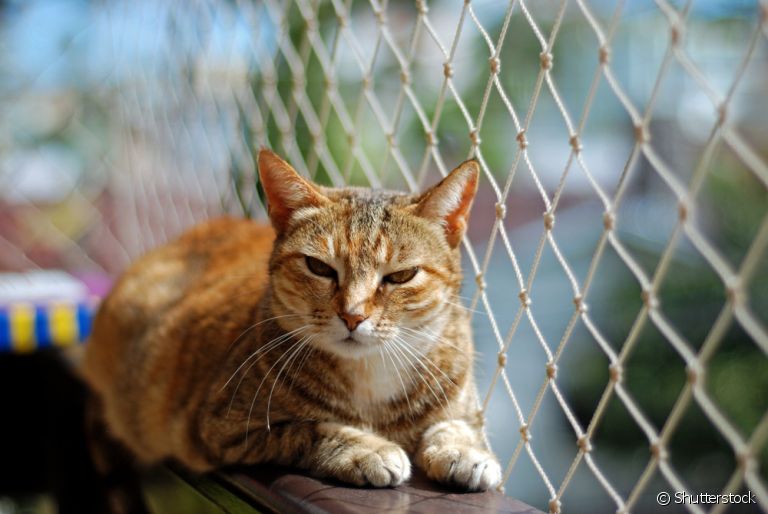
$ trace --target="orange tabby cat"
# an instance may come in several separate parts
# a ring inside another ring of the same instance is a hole
[[[425,194],[413,195],[356,188],[330,189],[307,182],[275,154],[263,149],[258,159],[260,178],[267,197],[272,228],[249,220],[223,218],[197,226],[179,239],[141,258],[124,274],[99,311],[84,362],[84,376],[99,396],[108,430],[141,461],[149,463],[172,459],[200,472],[224,465],[271,462],[304,468],[315,474],[360,485],[395,486],[410,478],[412,458],[432,479],[480,491],[500,484],[500,465],[485,445],[473,374],[473,345],[468,316],[458,300],[461,278],[459,245],[478,183],[478,164],[468,160]]]

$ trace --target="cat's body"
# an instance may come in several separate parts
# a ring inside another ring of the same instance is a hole
[[[86,354],[84,374],[101,401],[105,421],[111,433],[144,463],[173,459],[199,472],[224,465],[272,462],[295,466],[357,484],[396,485],[410,477],[410,456],[434,479],[482,490],[499,484],[501,468],[483,444],[483,426],[472,371],[473,347],[468,316],[457,298],[461,278],[458,246],[477,182],[475,163],[466,163],[433,190],[419,197],[352,189],[336,190],[310,185],[270,152],[261,152],[259,165],[274,229],[251,221],[224,218],[197,226],[182,237],[140,259],[124,274],[100,309]]]

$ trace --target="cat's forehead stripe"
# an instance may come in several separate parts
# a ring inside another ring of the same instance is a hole
[[[333,190],[326,193],[333,202],[331,208],[315,208],[301,209],[294,221],[296,229],[301,228],[310,239],[303,243],[317,249],[330,260],[338,259],[351,274],[355,274],[355,270],[378,268],[381,264],[410,258],[411,251],[401,237],[408,234],[400,228],[401,218],[396,213],[404,207],[413,204],[414,196],[386,191],[359,190],[354,188],[348,188],[343,190]]]
[[[381,238],[382,242],[378,245],[377,258],[378,262],[384,262],[388,261],[391,254],[390,249],[392,245],[391,245],[387,239]]]

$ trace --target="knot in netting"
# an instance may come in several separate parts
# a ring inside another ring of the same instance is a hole
[[[551,361],[546,364],[545,370],[546,368],[546,376],[551,380],[555,379],[557,374],[557,365],[553,362]]]
[[[738,451],[735,455],[738,467],[745,473],[753,472],[757,469],[757,464],[753,456],[750,452],[749,448],[745,448]]]
[[[497,359],[498,365],[499,367],[503,367],[506,365],[507,361],[507,356],[504,352],[499,352],[497,355]]]
[[[317,21],[315,17],[313,16],[308,16],[305,20],[305,26],[307,31],[311,33],[315,33],[317,30]]]
[[[486,289],[486,283],[484,279],[483,273],[478,273],[475,278],[475,281],[478,287],[481,291]]]
[[[292,82],[295,90],[301,91],[305,88],[306,84],[304,73],[298,72],[293,75],[293,80]]]
[[[531,301],[529,296],[527,290],[523,289],[518,295],[519,300],[520,299],[522,306],[526,308],[530,306],[531,305]]]
[[[582,314],[588,311],[588,306],[581,295],[578,295],[574,297],[573,302],[576,308],[577,312],[578,312]]]
[[[519,431],[524,442],[527,443],[532,439],[532,437],[529,431],[529,426],[526,424],[522,424],[519,430]]]
[[[655,295],[653,291],[654,290],[646,289],[641,292],[641,298],[645,307],[652,310],[658,308],[659,304],[659,300]]]
[[[386,25],[387,23],[386,15],[384,10],[380,8],[374,8],[373,11],[378,23],[381,25]]]
[[[687,220],[689,212],[689,206],[685,199],[680,199],[678,203],[678,217],[681,222],[685,222]]]
[[[599,49],[598,57],[599,59],[599,63],[604,65],[610,62],[611,55],[611,51],[609,47],[605,46],[601,46]]]
[[[497,74],[499,73],[501,64],[499,58],[495,56],[494,56],[489,59],[489,62],[491,74]]]
[[[553,63],[553,56],[550,52],[541,52],[539,56],[542,69],[547,70],[551,70]]]
[[[694,362],[686,365],[686,375],[688,383],[692,385],[696,385],[696,383],[700,381],[703,371],[699,366],[698,362]]]
[[[453,68],[451,64],[452,63],[446,62],[443,65],[443,72],[445,77],[450,79],[453,75]]]
[[[603,224],[606,231],[611,231],[614,229],[615,223],[615,217],[613,213],[609,212],[605,212],[603,215]]]
[[[427,6],[425,1],[423,0],[416,0],[416,3],[415,3],[417,11],[419,15],[426,15],[428,12],[428,6]]]
[[[716,110],[718,115],[717,120],[717,125],[720,126],[724,125],[727,117],[728,111],[727,107],[728,107],[726,103],[723,103],[718,106]]]
[[[502,203],[497,202],[495,205],[495,209],[496,217],[497,219],[502,220],[506,215],[506,206]]]
[[[592,446],[590,441],[587,435],[581,435],[577,440],[577,445],[582,452],[587,453],[592,452]]]
[[[409,85],[411,81],[411,79],[409,71],[405,69],[403,69],[402,71],[401,69],[400,77],[401,83],[405,85]]]
[[[522,151],[523,150],[528,147],[528,142],[525,133],[525,129],[522,129],[516,136],[516,140],[518,141],[519,147]]]
[[[437,139],[434,134],[435,133],[430,130],[426,132],[425,131],[425,136],[426,142],[428,146],[435,146],[437,143]]]
[[[680,44],[682,40],[684,33],[683,27],[678,20],[670,26],[670,42],[672,46],[676,46]]]
[[[611,382],[616,383],[620,383],[623,379],[623,368],[619,363],[615,363],[609,366],[609,378]]]
[[[650,451],[653,457],[659,460],[665,460],[669,457],[666,449],[663,445],[662,442],[657,439],[650,444]]]
[[[639,123],[634,126],[634,134],[637,144],[644,144],[650,141],[649,133],[643,123]]]
[[[545,228],[548,232],[552,230],[554,226],[555,218],[554,214],[552,212],[548,212],[544,214],[544,224]]]
[[[481,140],[477,129],[472,129],[469,134],[469,136],[473,146],[479,146],[481,142]]]
[[[741,281],[739,276],[733,275],[726,280],[725,292],[727,300],[739,306],[745,304],[746,300],[744,292],[741,286]]]
[[[572,135],[571,135],[569,139],[569,143],[575,153],[579,153],[583,148],[579,136],[576,134]]]
[[[559,514],[561,511],[561,503],[558,499],[554,498],[548,502],[548,506],[549,512],[551,514]]]

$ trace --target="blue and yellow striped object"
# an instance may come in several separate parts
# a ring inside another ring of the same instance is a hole
[[[53,347],[65,347],[74,345],[84,341],[90,333],[97,304],[96,299],[77,302],[55,302],[44,304],[35,304],[21,302],[0,306],[0,352],[28,352],[38,349]]]

